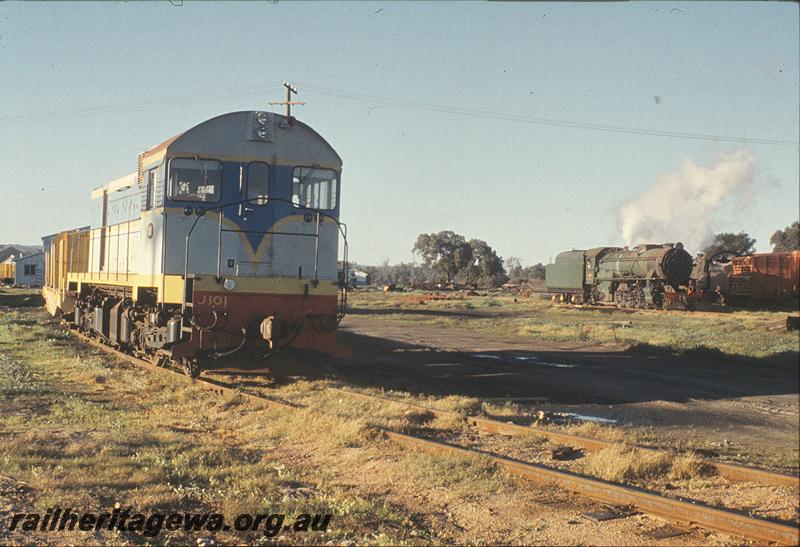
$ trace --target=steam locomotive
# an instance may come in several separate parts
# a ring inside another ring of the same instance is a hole
[[[548,292],[560,301],[575,303],[612,304],[622,308],[649,308],[684,309],[688,307],[687,291],[693,267],[693,258],[684,248],[682,242],[657,245],[644,243],[633,248],[599,247],[587,250],[573,250],[560,253],[553,264],[547,265],[545,282]]]

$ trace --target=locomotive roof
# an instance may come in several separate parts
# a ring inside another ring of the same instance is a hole
[[[98,199],[102,197],[105,192],[110,193],[126,189],[136,185],[137,183],[137,171],[129,174],[109,182],[93,189],[91,193],[91,199]]]
[[[219,160],[232,159],[257,160],[288,164],[303,163],[338,169],[342,166],[342,159],[329,143],[308,125],[295,119],[289,124],[286,117],[278,113],[266,112],[268,119],[269,136],[263,140],[252,138],[257,111],[240,111],[225,114],[212,118],[173,136],[142,154],[142,164],[146,166],[160,161],[166,156],[171,157],[183,155],[212,157]]]

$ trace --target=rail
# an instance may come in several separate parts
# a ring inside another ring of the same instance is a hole
[[[602,480],[488,453],[392,431],[380,429],[385,436],[401,445],[434,452],[486,458],[510,472],[539,484],[554,485],[598,501],[631,506],[640,511],[652,514],[693,527],[699,527],[759,541],[784,545],[796,545],[800,536],[800,531],[796,526],[750,516],[739,511],[712,507],[701,503],[665,497],[657,492]],[[294,410],[302,405],[243,391],[217,382],[180,375],[183,381],[193,383],[218,394],[225,394],[240,397],[258,406]],[[78,337],[104,352],[151,371],[162,372],[172,372],[136,357],[120,352],[76,331],[70,331]]]
[[[621,447],[619,443],[538,427],[534,425],[525,425],[495,420],[478,416],[465,416],[466,421],[484,432],[510,436],[534,434],[550,441],[584,449],[592,452],[614,447]],[[772,486],[798,486],[800,480],[797,476],[774,472],[762,469],[713,460],[705,460],[716,468],[719,475],[731,481],[750,481]],[[437,409],[429,406],[407,402],[390,397],[371,395],[346,389],[330,387],[326,389],[354,397],[379,402],[389,402],[414,410],[428,412],[439,418],[462,418],[462,415],[454,411]],[[635,444],[635,447],[650,452],[663,452],[655,448]]]

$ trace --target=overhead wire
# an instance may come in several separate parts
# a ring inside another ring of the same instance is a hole
[[[239,97],[262,95],[266,88],[280,83],[280,81],[272,81],[248,86],[206,91],[176,96],[156,98],[145,100],[86,108],[16,115],[0,117],[0,124],[6,123],[11,124],[32,121],[47,121],[77,119],[150,110],[155,110],[203,103]]]
[[[626,134],[686,139],[784,146],[800,146],[798,141],[675,131],[583,122],[454,106],[340,90],[307,83],[297,83],[305,89],[324,96],[357,102],[469,117],[556,127]],[[151,110],[165,109],[233,98],[260,95],[269,87],[281,83],[277,80],[241,87],[205,91],[176,96],[86,108],[0,117],[0,124],[10,124],[41,120],[46,121],[78,119]]]
[[[472,117],[549,126],[629,134],[727,142],[790,146],[799,146],[800,142],[787,140],[695,133],[641,128],[572,121],[474,109],[401,99],[340,90],[298,82],[303,88],[324,95],[363,103],[368,102],[383,106],[389,106]]]

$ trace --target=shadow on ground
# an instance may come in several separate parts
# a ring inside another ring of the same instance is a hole
[[[798,351],[760,359],[732,358],[716,350],[702,349],[683,355],[670,354],[658,348],[640,347],[623,351],[524,351],[520,349],[466,352],[450,351],[389,339],[343,331],[340,336],[343,343],[353,348],[354,356],[348,360],[337,360],[314,354],[288,351],[263,361],[230,362],[225,366],[270,375],[278,386],[301,380],[335,380],[347,386],[399,390],[418,395],[457,395],[481,398],[537,398],[560,404],[618,404],[654,401],[686,402],[693,399],[724,399],[762,395],[796,394],[798,390]]]

